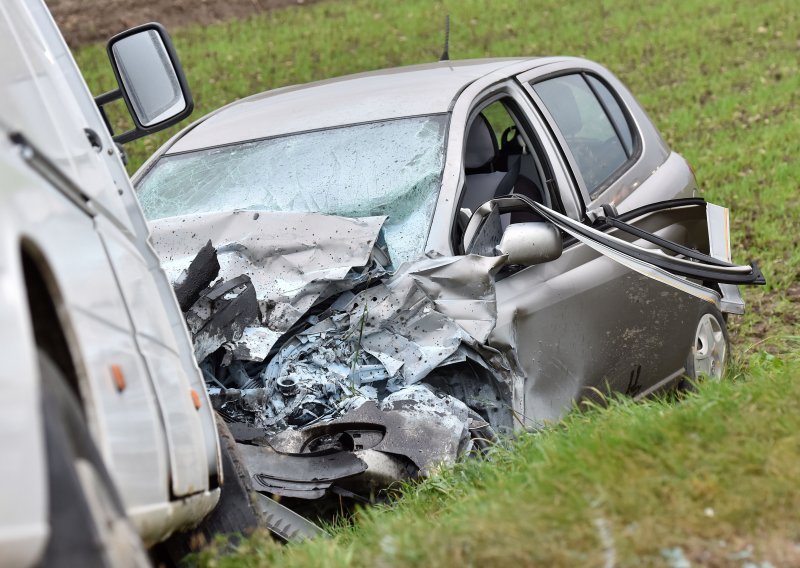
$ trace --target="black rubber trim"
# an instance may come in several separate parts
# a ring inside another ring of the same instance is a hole
[[[708,204],[703,198],[695,197],[690,198],[681,198],[651,203],[624,213],[617,215],[616,218],[622,221],[628,221],[641,216],[655,212],[675,208],[691,206],[700,206],[704,207]]]
[[[716,266],[727,267],[737,266],[732,263],[718,259],[695,250],[662,238],[658,236],[626,223],[615,218],[610,217],[605,220],[606,224],[632,235],[652,243],[662,248],[684,256],[688,258]]]
[[[691,198],[681,198],[651,203],[630,211],[616,215],[616,219],[623,221],[627,221],[656,212],[683,207],[696,206],[705,208],[707,202],[702,198],[695,197]],[[604,231],[612,227],[605,223],[605,218],[595,222],[593,228]],[[577,239],[569,235],[564,238],[563,247],[565,248],[576,243]]]
[[[733,284],[762,285],[767,282],[756,263],[750,263],[750,272],[746,274],[734,274],[723,272],[717,269],[735,265],[711,265],[707,263],[698,261],[696,266],[688,266],[671,257],[665,256],[659,256],[653,253],[618,248],[617,244],[610,240],[589,233],[588,229],[577,223],[569,228],[585,237],[635,259],[655,266],[676,275],[697,279],[706,282],[712,282]],[[551,215],[548,209],[523,195],[515,194],[500,199],[515,199],[522,203],[512,204],[506,204],[498,203],[501,213],[523,210],[527,207],[552,222],[558,226],[563,223]],[[651,205],[661,205],[652,211],[677,207],[674,200],[671,205],[665,206],[666,202]],[[644,235],[648,235],[648,240],[661,239],[647,232],[637,228]],[[680,246],[673,243],[669,243],[673,246]]]

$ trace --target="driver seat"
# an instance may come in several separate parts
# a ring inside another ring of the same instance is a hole
[[[496,197],[512,193],[520,171],[520,160],[509,160],[509,166],[508,171],[495,171],[495,163],[498,153],[497,140],[486,117],[480,112],[471,125],[467,138],[464,161],[465,171],[465,186],[460,207],[469,209],[473,211],[487,201]]]

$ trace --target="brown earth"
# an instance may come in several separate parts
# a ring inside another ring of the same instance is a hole
[[[313,3],[318,0],[46,0],[46,1],[68,44],[73,48],[89,43],[105,41],[116,33],[139,24],[155,21],[162,23],[169,29],[191,24],[209,24],[227,20],[244,18],[257,13],[277,8],[293,5],[305,5]]]

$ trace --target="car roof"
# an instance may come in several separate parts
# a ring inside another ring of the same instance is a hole
[[[539,61],[552,61],[552,58],[502,58],[449,61],[379,70],[268,91],[236,101],[208,115],[186,129],[170,147],[166,149],[165,154],[172,154],[294,133],[372,121],[448,112],[459,93],[473,81],[503,68],[529,60],[532,67]]]

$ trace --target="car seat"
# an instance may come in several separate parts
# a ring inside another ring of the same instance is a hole
[[[513,193],[523,194],[538,202],[543,203],[543,194],[540,185],[524,176],[520,175],[520,169],[522,154],[522,145],[513,137],[509,137],[507,132],[503,133],[504,145],[502,152],[498,147],[496,138],[486,117],[481,113],[476,116],[468,133],[465,151],[465,188],[460,207],[469,209],[472,213],[478,207],[490,199]],[[501,216],[501,222],[504,227],[511,223],[540,220],[536,214],[521,212]]]
[[[461,207],[473,211],[483,203],[495,197],[512,193],[519,174],[519,160],[509,160],[509,171],[495,171],[495,163],[498,153],[497,140],[486,117],[482,114],[478,114],[471,125],[467,138],[464,161],[465,171],[465,187]]]

